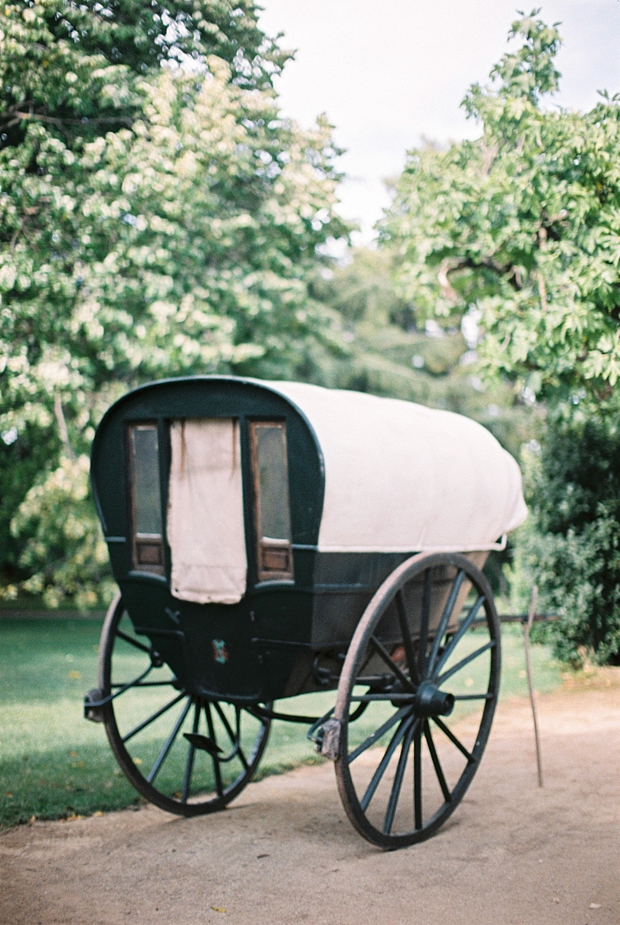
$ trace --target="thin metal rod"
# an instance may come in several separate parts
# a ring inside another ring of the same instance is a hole
[[[190,709],[192,700],[191,696],[187,696],[187,701],[173,729],[158,756],[147,778],[147,783],[152,783],[154,780],[167,756]]]
[[[195,746],[188,740],[188,753],[185,772],[181,803],[186,803],[189,795],[190,786],[195,754]],[[194,717],[192,731],[194,735],[198,733],[200,711],[201,709],[199,700],[197,700],[194,709]]]
[[[428,674],[432,675],[440,644],[447,628],[460,590],[465,576],[464,570],[460,568],[454,581],[439,624],[433,643],[428,663]]]
[[[360,803],[361,809],[365,812],[382,778],[395,750],[402,739],[408,728],[408,721],[404,719],[396,730],[379,764],[376,769],[364,795]]]
[[[236,716],[235,718],[236,722],[236,733],[238,754],[246,772],[249,768],[249,766],[244,753],[241,747],[241,719],[242,715],[240,706],[235,706]]]
[[[437,686],[439,686],[467,665],[473,661],[485,652],[496,646],[496,640],[492,639],[486,644],[464,658],[438,678],[436,682]]]
[[[212,754],[212,759],[216,786],[217,792],[220,797],[223,795],[223,791],[220,764],[216,754]],[[210,703],[206,700],[205,705],[205,712],[209,731],[209,735],[213,742],[217,745],[217,743],[213,721],[210,707]]]
[[[436,724],[470,762],[475,762],[476,760],[474,757],[465,747],[445,724],[437,717],[431,717]]]
[[[463,636],[472,625],[476,623],[475,618],[480,606],[485,602],[485,595],[479,596],[466,617],[461,624],[456,634],[451,640],[449,644],[442,654],[434,669],[435,676],[440,672],[444,665],[450,657]],[[482,624],[486,623],[486,618],[479,621]]]
[[[136,640],[129,636],[124,632],[117,629],[116,632],[116,636],[122,639],[130,644],[136,648],[150,655],[152,650],[144,644]]]
[[[420,635],[418,657],[419,674],[420,678],[424,678],[426,674],[426,651],[428,643],[428,634],[430,618],[430,613],[432,589],[432,567],[426,570],[424,584],[422,606]]]
[[[526,622],[529,618],[529,614],[503,614],[498,616],[501,623],[521,622],[522,623]],[[532,622],[554,622],[561,619],[560,614],[544,613],[535,615]]]
[[[479,700],[490,700],[494,698],[494,694],[490,693],[486,693],[482,694],[475,694],[457,695],[453,695],[454,701]]]
[[[407,760],[414,732],[417,728],[419,722],[417,719],[408,729],[404,739],[390,795],[390,797],[384,820],[383,831],[384,834],[390,834],[392,827],[395,813],[402,788],[403,780],[407,764]]]
[[[419,722],[415,731],[414,742],[413,770],[414,778],[414,824],[416,830],[420,830],[423,825],[422,777],[422,763],[421,740],[422,730]]]
[[[134,728],[122,738],[123,743],[125,743],[135,735],[170,709],[177,703],[186,696],[185,691],[179,694],[164,706]]]
[[[387,665],[394,673],[404,686],[413,692],[414,688],[412,683],[393,660],[383,645],[375,636],[370,636],[370,644]]]
[[[392,726],[406,715],[410,711],[410,707],[407,706],[400,709],[378,729],[372,734],[348,756],[349,764],[364,751],[371,746],[385,734]]]
[[[445,802],[452,802],[452,796],[447,784],[436,750],[432,736],[429,720],[425,720],[424,729],[424,733],[435,770],[444,798]]]
[[[536,753],[538,781],[538,787],[544,787],[543,778],[541,749],[535,702],[531,662],[530,645],[530,632],[535,613],[538,595],[538,590],[537,585],[533,586],[530,606],[527,623],[523,624],[525,656],[529,694],[533,719]]]
[[[323,717],[314,717],[302,715],[281,713],[276,711],[266,709],[257,704],[255,705],[246,707],[246,711],[264,723],[265,720],[279,720],[307,725],[311,725],[320,721]]]
[[[395,599],[398,617],[408,666],[411,674],[416,685],[420,682],[418,667],[415,660],[414,649],[408,621],[406,607],[403,592],[401,587],[396,594]]]
[[[378,701],[390,701],[399,702],[397,701],[413,702],[414,697],[413,693],[408,692],[404,693],[371,693],[360,695],[351,695],[349,700],[358,702],[367,703]]]
[[[219,761],[225,763],[231,760],[238,755],[246,771],[248,770],[248,765],[240,745],[240,722],[239,717],[240,713],[239,706],[235,707],[236,711],[236,719],[237,735],[236,738],[221,707],[217,700],[212,702],[216,710],[231,742],[233,749],[229,756],[224,758],[220,757]]]
[[[97,701],[88,700],[88,707],[98,707],[103,706],[111,702],[123,694],[128,690],[141,686],[140,682],[149,674],[153,667],[152,663],[146,670],[131,682],[114,684],[113,686],[118,688],[115,693],[109,695]]]

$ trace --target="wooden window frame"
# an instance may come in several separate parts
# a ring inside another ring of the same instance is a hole
[[[159,444],[160,438],[157,422],[143,421],[145,422],[132,422],[127,425],[127,443],[129,451],[129,483],[131,546],[132,570],[161,576],[165,575],[165,569],[163,535],[163,513],[161,509],[161,496],[160,500],[160,516],[162,520],[162,534],[154,534],[138,533],[136,528],[135,453],[134,433],[138,429],[152,429],[156,432],[158,457],[157,464],[157,479],[160,480],[159,456],[160,450]],[[153,558],[159,561],[141,561],[141,556],[146,550],[154,550]]]
[[[290,494],[288,482],[288,463],[286,422],[275,420],[249,421],[251,466],[252,472],[253,517],[256,540],[256,555],[258,582],[275,581],[294,581],[292,546],[291,539],[263,539],[261,528],[261,509],[257,430],[261,427],[279,428],[283,435],[284,457],[287,485],[287,500],[289,512],[289,530],[291,521]],[[284,565],[280,569],[275,563]],[[269,559],[275,564],[269,566]]]

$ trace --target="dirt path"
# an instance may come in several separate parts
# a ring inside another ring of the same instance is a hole
[[[227,921],[241,925],[286,925],[298,922],[327,925],[620,925],[620,681],[617,670],[600,676],[597,689],[566,690],[539,698],[546,788],[537,789],[531,721],[527,701],[513,701],[502,705],[480,770],[465,800],[445,827],[429,842],[400,852],[382,853],[360,839],[348,824],[338,800],[332,766],[305,769],[250,785],[231,809],[219,815],[188,820],[173,818],[153,808],[67,822],[35,823],[0,835],[0,924],[5,925],[117,925],[121,923],[188,925]]]

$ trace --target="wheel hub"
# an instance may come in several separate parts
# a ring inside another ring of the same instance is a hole
[[[422,717],[445,716],[449,715],[453,711],[455,699],[452,694],[440,690],[431,681],[423,681],[418,687],[415,694],[414,704],[414,708],[417,715]]]

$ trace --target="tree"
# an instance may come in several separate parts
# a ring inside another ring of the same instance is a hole
[[[480,122],[483,135],[477,140],[451,144],[444,151],[429,147],[411,151],[381,231],[383,244],[397,253],[400,290],[430,316],[459,317],[472,309],[479,312],[483,338],[480,354],[488,370],[509,376],[530,399],[612,401],[620,370],[620,100],[606,96],[588,113],[545,108],[545,98],[556,91],[560,76],[553,63],[561,41],[556,27],[546,26],[534,12],[513,23],[509,37],[522,41],[518,50],[504,56],[491,72],[491,87],[472,86],[462,102],[469,116]]]
[[[483,423],[512,453],[518,453],[520,445],[532,436],[532,413],[524,404],[515,405],[512,389],[504,382],[484,383],[474,367],[476,355],[458,327],[445,318],[440,325],[431,319],[425,325],[415,302],[407,302],[397,294],[393,279],[393,260],[388,248],[380,250],[353,249],[350,262],[344,265],[319,271],[312,284],[312,294],[334,311],[343,330],[341,347],[338,352],[323,350],[316,360],[318,371],[313,376],[327,386],[354,389],[416,402],[465,414]]]
[[[86,475],[85,456],[101,413],[113,398],[137,383],[160,376],[223,371],[293,375],[315,340],[329,338],[330,322],[324,310],[308,298],[307,284],[318,262],[317,247],[347,230],[334,212],[337,153],[324,120],[308,133],[281,117],[271,82],[287,56],[258,29],[255,3],[202,0],[147,4],[134,0],[74,5],[58,0],[35,0],[5,5],[0,40],[0,149],[0,434],[2,438],[0,531],[7,594],[15,594],[15,580],[55,605],[66,597],[88,605],[96,602],[102,574],[100,553],[85,559],[81,542],[96,548],[94,519],[82,511],[71,527],[71,505],[82,505]],[[62,485],[66,486],[67,519],[52,526],[46,497],[62,508]],[[59,538],[66,526],[66,549]],[[84,537],[74,534],[79,520]],[[82,564],[72,571],[75,555]]]
[[[513,571],[515,604],[526,609],[533,583],[539,586],[541,610],[561,615],[561,623],[550,626],[559,656],[565,661],[580,664],[587,655],[602,663],[620,664],[620,434],[613,419],[565,419],[554,417],[548,428],[543,446],[531,446],[525,454],[526,488],[530,503],[530,516],[520,531]]]
[[[535,12],[514,22],[509,36],[522,44],[493,67],[491,87],[472,86],[463,101],[468,115],[481,123],[480,139],[451,145],[444,150],[428,147],[411,152],[382,229],[382,241],[396,253],[400,288],[425,314],[447,319],[476,316],[483,336],[478,350],[488,373],[504,376],[515,384],[517,394],[547,413],[547,429],[539,435],[542,447],[525,453],[530,518],[516,535],[513,589],[522,607],[534,581],[541,587],[541,606],[562,614],[556,639],[559,656],[578,663],[588,652],[600,661],[617,659],[620,646],[620,531],[618,435],[612,421],[618,401],[620,358],[620,99],[606,95],[589,113],[545,108],[545,98],[557,90],[559,77],[554,61],[560,42],[557,28],[544,25]]]

